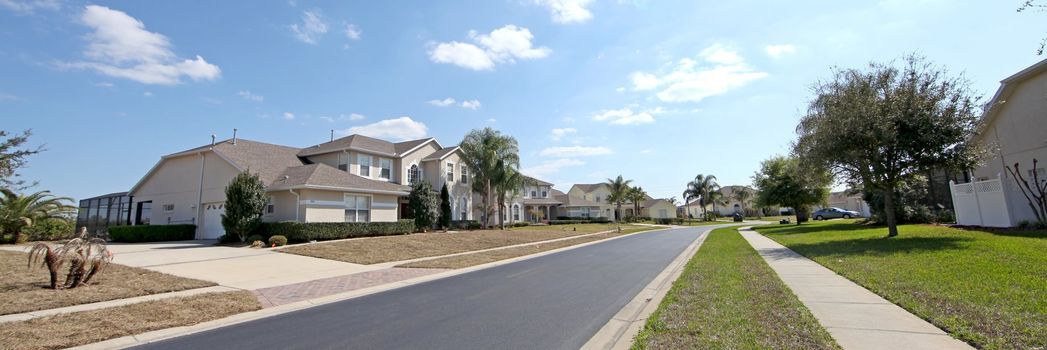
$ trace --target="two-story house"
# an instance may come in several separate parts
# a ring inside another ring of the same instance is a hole
[[[589,210],[587,216],[604,218],[615,219],[615,213],[616,205],[607,200],[611,193],[610,187],[604,183],[598,183],[596,184],[576,184],[571,187],[567,194],[567,198],[576,198],[582,201],[597,204],[596,211]],[[634,213],[634,206],[631,201],[627,201],[622,204],[622,217],[640,216],[644,217],[661,218],[673,218],[677,217],[677,213],[676,206],[667,200],[663,199],[658,199],[647,196],[645,200],[640,204],[640,213]]]
[[[406,216],[406,204],[411,182],[428,180],[436,190],[447,184],[452,200],[454,220],[472,219],[472,198],[468,171],[459,165],[460,151],[458,147],[443,147],[433,138],[394,143],[360,135],[352,135],[305,148],[297,148],[241,139],[234,138],[164,156],[129,192],[133,202],[132,224],[161,224],[192,223],[197,225],[197,238],[214,239],[224,234],[220,217],[224,213],[225,187],[237,173],[246,170],[259,175],[270,198],[263,217],[263,221],[344,222],[394,221]]]

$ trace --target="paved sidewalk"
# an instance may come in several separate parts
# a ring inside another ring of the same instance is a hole
[[[745,226],[739,230],[744,238],[749,242],[837,342],[843,349],[974,349],[967,344],[953,338],[940,329],[825,267],[798,254]]]

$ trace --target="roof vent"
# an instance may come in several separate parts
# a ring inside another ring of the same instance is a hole
[[[333,142],[334,138],[334,129],[331,129],[330,132],[330,141]]]
[[[213,148],[215,146],[216,140],[216,136],[215,134],[211,134],[211,147]]]
[[[237,129],[235,128],[234,127],[233,132],[232,145],[236,145],[237,139]]]

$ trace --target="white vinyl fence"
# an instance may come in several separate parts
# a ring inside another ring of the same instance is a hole
[[[950,181],[950,186],[957,224],[962,225],[993,227],[1013,227],[1008,210],[1007,195],[1001,177],[989,180],[958,184]]]

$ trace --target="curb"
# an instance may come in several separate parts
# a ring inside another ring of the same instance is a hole
[[[464,274],[479,270],[486,269],[596,244],[640,234],[663,231],[671,228],[663,228],[632,233],[600,240],[583,243],[537,253],[449,271],[414,278],[356,290],[316,298],[249,312],[187,326],[176,327],[152,331],[136,335],[110,339],[100,342],[73,347],[68,349],[121,349],[160,341],[269,317],[336,302],[347,300],[440,279]]]
[[[681,275],[686,265],[696,253],[709,234],[715,229],[736,226],[735,225],[706,225],[707,230],[703,232],[639,293],[617,313],[588,341],[580,349],[592,349],[609,350],[628,349],[632,346],[634,339],[644,327],[649,316],[655,311],[666,296],[674,283]]]
[[[203,287],[171,292],[139,296],[70,306],[50,309],[33,311],[15,314],[11,314],[0,316],[0,325],[7,322],[22,321],[48,316],[67,313],[96,310],[105,308],[121,306],[143,302],[159,300],[215,292],[221,292],[236,291],[241,289],[224,286],[217,286]]]

